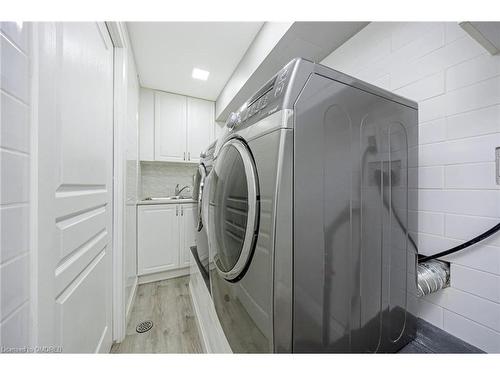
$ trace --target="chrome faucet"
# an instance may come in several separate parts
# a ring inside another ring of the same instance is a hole
[[[180,190],[179,188],[179,184],[177,184],[175,188],[175,192],[174,194],[175,196],[179,196],[180,195],[183,190],[184,192],[184,190],[189,188],[189,185],[187,185],[183,186]]]

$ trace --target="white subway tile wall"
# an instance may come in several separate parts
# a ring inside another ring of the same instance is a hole
[[[409,216],[410,231],[419,231],[418,247],[422,254],[429,255],[459,244],[500,222],[500,188],[495,181],[495,147],[500,146],[500,56],[491,56],[459,27],[457,23],[378,23],[370,24],[353,38],[324,59],[322,63],[419,102],[419,145],[418,168],[409,168],[410,194],[418,194],[418,207],[412,207]],[[429,322],[488,352],[500,352],[500,234],[465,251],[445,258],[451,262],[451,287],[423,299],[412,298],[409,303],[410,309]]]
[[[409,308],[414,311],[418,311],[421,318],[427,321],[436,326],[441,327],[443,326],[443,318],[444,316],[443,309],[441,306],[431,303],[421,298],[415,297],[409,298]]]
[[[30,35],[30,24],[12,22],[0,22],[0,54],[1,58],[0,95],[0,172],[1,176],[0,195],[0,307],[0,347],[4,350],[11,348],[21,348],[29,345],[31,320],[30,307],[30,289],[29,208],[30,138]]]
[[[197,170],[197,164],[185,164],[162,162],[141,162],[140,167],[142,198],[151,197],[162,197],[174,195],[175,188],[178,183],[180,187],[187,185],[191,187],[183,191],[182,194],[187,197],[191,197],[193,181],[193,177]]]

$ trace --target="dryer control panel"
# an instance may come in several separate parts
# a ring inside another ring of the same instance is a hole
[[[273,113],[282,108],[284,98],[292,73],[294,67],[298,60],[293,60],[284,67],[264,85],[249,99],[245,103],[238,111],[234,112],[230,115],[226,125],[229,129],[242,126],[248,126]]]
[[[401,97],[390,92],[363,82],[353,77],[332,69],[301,58],[295,58],[287,64],[238,109],[230,115],[226,124],[229,129],[237,128],[239,129],[250,126],[268,116],[283,109],[293,109],[296,102],[299,98],[304,87],[309,79],[314,75],[323,76],[342,83],[348,86],[375,93],[379,96],[387,99],[407,106],[411,108],[417,108],[417,104],[412,101]]]

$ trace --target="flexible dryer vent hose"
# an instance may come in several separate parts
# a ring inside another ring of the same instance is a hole
[[[500,222],[485,232],[473,238],[466,242],[447,250],[439,252],[430,256],[419,256],[418,251],[418,246],[409,233],[406,227],[395,210],[392,201],[392,197],[387,199],[384,189],[383,190],[381,180],[390,180],[389,176],[380,169],[375,171],[375,180],[382,195],[384,206],[394,214],[394,218],[405,234],[406,234],[409,241],[415,249],[418,257],[417,262],[417,273],[418,295],[420,297],[432,293],[449,286],[450,270],[449,264],[435,259],[441,257],[449,255],[468,248],[500,231]],[[368,146],[365,150],[362,157],[362,167],[366,164],[367,155],[377,152],[376,137],[370,137]],[[376,178],[378,174],[381,178]]]
[[[417,270],[417,276],[418,290],[417,292],[418,298],[435,292],[448,286],[449,282],[450,271],[449,264],[438,260],[430,260],[430,261],[418,263]]]
[[[381,187],[380,179],[376,179],[379,190],[383,196],[383,203],[386,208],[393,213],[396,221],[406,235],[409,241],[415,249],[418,257],[417,262],[417,281],[418,289],[417,293],[419,297],[435,292],[449,286],[450,271],[450,267],[448,263],[434,259],[440,257],[452,254],[465,249],[483,240],[500,231],[500,223],[491,228],[487,231],[466,242],[445,251],[439,252],[430,256],[420,256],[418,253],[418,248],[416,243],[409,234],[408,230],[393,207],[392,201],[389,203],[385,193]],[[380,169],[377,174],[383,175]],[[384,179],[388,179],[388,176],[383,176]]]
[[[450,268],[448,263],[437,260],[436,261],[433,256],[423,260],[418,258],[417,262],[417,287],[418,285],[417,296],[420,297],[430,294],[449,286]],[[407,235],[407,237],[418,253],[418,246],[409,234],[407,229],[399,217],[397,213],[393,208],[392,201],[390,206],[384,193],[383,195],[383,202],[385,207],[393,212],[396,221],[402,229]]]

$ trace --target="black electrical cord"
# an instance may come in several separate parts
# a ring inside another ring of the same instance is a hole
[[[462,250],[484,240],[494,234],[500,230],[500,222],[498,224],[481,234],[462,244],[456,246],[450,249],[438,253],[433,255],[424,257],[419,259],[418,262],[422,262],[427,261],[438,258],[444,256],[449,255]]]
[[[465,249],[477,243],[486,239],[500,230],[500,222],[485,232],[477,236],[466,242],[444,251],[428,256],[423,256],[418,258],[418,263],[420,263],[452,254]],[[391,209],[398,224],[406,235],[407,235],[410,242],[414,246],[418,254],[418,248],[415,242],[410,235],[407,229],[404,225],[396,211],[391,206]],[[388,209],[390,209],[384,194],[383,199],[384,206]],[[377,179],[377,184],[380,190],[381,188],[380,183],[380,179]]]

